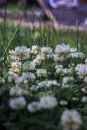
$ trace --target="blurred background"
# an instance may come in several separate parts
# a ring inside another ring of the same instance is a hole
[[[87,0],[0,0],[0,18],[2,18],[4,17],[4,13],[5,3],[6,1],[7,14],[7,18],[12,18],[12,17],[16,19],[20,19],[22,16],[23,14],[24,16],[24,20],[27,21],[36,21],[34,20],[38,21],[39,20],[44,21],[49,20],[49,15],[48,17],[45,11],[47,7],[47,9],[48,9],[60,24],[65,24],[74,25],[76,24],[76,20],[78,20],[79,25],[83,25],[87,26]],[[42,5],[39,3],[42,2]],[[44,1],[44,5],[43,4]],[[43,6],[45,5],[45,7]]]

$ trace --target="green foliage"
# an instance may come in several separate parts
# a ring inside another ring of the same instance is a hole
[[[62,43],[62,42],[70,44],[72,47],[76,47],[77,43],[77,34],[76,30],[72,30],[68,29],[69,30],[63,29],[55,30],[54,27],[50,26],[43,27],[37,28],[34,27],[32,23],[32,27],[31,28],[29,27],[22,27],[20,24],[19,27],[13,40],[12,41],[11,45],[9,46],[9,50],[11,47],[11,49],[17,46],[18,45],[24,45],[24,44],[28,47],[32,47],[30,46],[37,44],[35,45],[46,46],[50,46],[54,48],[56,45],[57,44]],[[6,35],[5,40],[6,38],[6,45],[4,46],[8,46],[7,45],[14,33],[17,27],[18,26],[13,26],[13,24],[10,20],[9,23],[7,21],[6,30]],[[83,52],[85,48],[85,53],[86,51],[87,40],[86,39],[87,31],[79,31],[78,42],[80,43],[81,49]],[[4,35],[3,29],[4,27],[4,23],[0,23],[0,43],[2,42]],[[0,46],[1,48],[1,43]]]

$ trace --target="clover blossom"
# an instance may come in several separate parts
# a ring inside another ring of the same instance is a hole
[[[9,106],[13,109],[23,109],[26,104],[26,101],[24,97],[20,96],[21,97],[11,98],[9,101]]]
[[[61,125],[63,126],[64,130],[72,130],[70,129],[75,130],[79,129],[80,125],[82,122],[81,115],[78,113],[79,112],[73,109],[71,110],[66,109],[65,112],[64,110],[61,116]]]
[[[33,113],[41,109],[40,103],[36,101],[33,102],[29,104],[28,104],[27,108],[29,112]]]
[[[42,76],[46,77],[47,75],[47,70],[45,69],[37,69],[36,73],[38,77],[42,77]]]
[[[71,49],[69,45],[64,43],[61,44],[56,46],[55,51],[55,53],[61,56],[62,54],[66,55],[64,54],[69,54],[70,53],[70,49]]]
[[[43,109],[49,109],[55,107],[58,103],[57,99],[55,97],[51,96],[44,96],[40,98],[40,104]]]
[[[17,55],[20,59],[20,60],[29,58],[30,56],[30,49],[25,46],[18,46],[16,47],[14,53],[16,57]]]
[[[83,77],[87,76],[87,64],[78,64],[75,68],[76,73],[77,73],[80,78],[85,78]]]

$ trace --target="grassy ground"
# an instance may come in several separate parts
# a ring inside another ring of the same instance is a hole
[[[87,31],[73,30],[68,29],[64,29],[54,30],[56,29],[52,26],[48,27],[41,28],[43,27],[41,27],[37,29],[34,27],[35,28],[23,27],[19,26],[17,27],[13,26],[13,23],[12,25],[8,25],[8,23],[5,27],[4,23],[1,23],[0,26],[0,42],[1,44],[3,40],[3,43],[4,47],[8,47],[8,49],[13,48],[16,46],[22,45],[26,45],[28,47],[33,46],[31,45],[37,44],[41,46],[48,46],[55,47],[55,45],[63,42],[65,43],[69,43],[72,47],[76,47],[78,42],[79,44],[80,42],[81,48],[81,49],[85,50],[86,53],[87,49],[86,50],[87,43]],[[9,46],[8,46],[9,40],[10,42]],[[0,47],[1,49],[1,45],[0,43]],[[13,36],[13,38],[11,37]],[[11,39],[12,38],[12,41]]]

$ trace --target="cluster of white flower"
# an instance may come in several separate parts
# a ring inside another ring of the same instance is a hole
[[[60,103],[61,106],[65,106],[69,103],[65,100],[61,100]]]
[[[14,54],[14,50],[9,50],[9,57],[11,62],[19,61],[19,57],[18,57]]]
[[[82,102],[85,103],[87,103],[87,96],[83,96],[82,98]]]
[[[21,62],[17,61],[13,62],[12,61],[10,71],[14,72],[19,73],[21,69]]]
[[[35,64],[31,61],[32,62],[28,61],[27,61],[25,62],[24,62],[23,66],[23,70],[26,71],[31,71],[35,69]]]
[[[11,98],[9,101],[9,106],[13,109],[23,109],[26,104],[26,101],[24,97],[20,96],[21,97]]]
[[[7,73],[9,74],[8,77],[8,82],[10,82],[14,81],[18,78],[18,74],[14,72],[10,71]]]
[[[64,96],[63,92],[67,93],[64,87],[68,87],[68,90],[71,86],[72,88],[72,96],[74,93],[75,84],[77,88],[78,85],[79,86],[77,82],[82,82],[81,86],[83,85],[85,86],[81,87],[81,91],[86,93],[87,95],[87,58],[85,58],[85,54],[81,52],[77,52],[79,51],[75,48],[72,48],[67,44],[62,43],[62,44],[56,46],[54,50],[50,47],[41,47],[37,45],[32,45],[31,49],[26,47],[27,46],[19,46],[14,49],[16,50],[9,51],[10,56],[9,54],[8,60],[10,60],[9,63],[9,71],[7,75],[5,75],[6,80],[6,84],[8,81],[11,85],[9,89],[9,96],[11,97],[9,100],[9,107],[14,110],[21,109],[23,109],[26,105],[27,103],[27,112],[28,110],[31,114],[32,113],[42,110],[41,112],[44,112],[44,110],[51,109],[55,107],[59,104],[59,109],[63,110],[66,106],[66,109],[68,105],[70,105],[68,101],[68,99],[64,98]],[[82,122],[81,115],[75,109],[71,110],[64,110],[61,116],[61,126],[62,124],[64,130],[68,130],[72,129],[73,130],[77,130]],[[87,103],[87,96],[84,96],[81,98],[76,95],[75,95],[70,98],[71,101],[75,103],[79,101],[83,101],[81,102],[84,106],[84,103]],[[0,77],[0,84],[5,83],[5,79]],[[28,95],[29,102],[27,102],[23,96],[26,96],[26,100]],[[82,65],[81,62],[85,59],[84,63]],[[39,98],[40,98],[39,101],[34,101]],[[35,100],[31,102],[30,102],[32,99],[36,99]],[[78,61],[76,59],[77,57]],[[61,109],[62,106],[63,109]],[[75,76],[78,75],[77,77]]]
[[[85,54],[81,52],[72,52],[74,53],[70,53],[69,56],[70,57],[75,58],[79,58],[84,59],[85,58]]]
[[[70,76],[65,76],[64,78],[63,76],[62,84],[72,83],[74,81],[74,77]]]
[[[87,76],[87,64],[78,64],[75,68],[75,70],[79,76],[81,78],[85,78],[83,77]]]
[[[63,65],[59,64],[61,65],[55,65],[56,72],[54,73],[57,75],[61,74],[62,75],[71,74],[72,72],[71,68],[64,68]]]
[[[77,130],[80,126],[80,125],[82,122],[81,116],[80,115],[77,111],[73,109],[74,110],[70,110],[66,109],[65,112],[64,110],[61,116],[61,123],[64,129],[65,130],[72,130],[70,129],[74,130]]]
[[[31,53],[36,54],[38,54],[40,50],[40,46],[36,45],[33,45],[31,49]]]
[[[32,90],[36,90],[40,88],[48,88],[52,86],[59,86],[59,83],[55,80],[47,80],[39,82],[38,83],[37,85],[33,85],[30,89]]]
[[[5,83],[5,79],[1,77],[0,78],[0,83],[4,84]]]
[[[37,56],[38,57],[34,58],[32,62],[36,65],[40,65],[42,60],[42,57],[37,58],[39,57]]]
[[[71,49],[69,45],[67,44],[62,43],[61,45],[57,45],[55,49],[55,53],[59,55],[59,56],[69,54],[70,53],[70,49]]]
[[[29,93],[27,91],[22,89],[23,88],[17,87],[12,87],[10,90],[9,94],[11,95],[9,96],[19,96],[24,95]]]
[[[87,59],[86,57],[85,62],[87,65]]]
[[[14,53],[15,55],[16,56],[20,58],[22,61],[22,59],[26,59],[30,57],[30,49],[25,46],[17,46],[15,49]]]
[[[47,87],[54,86],[59,86],[59,82],[58,84],[57,80],[48,80],[46,84]]]
[[[50,47],[42,47],[41,49],[41,53],[47,55],[48,54],[52,54],[52,48]]]
[[[56,74],[61,74],[63,71],[63,65],[57,65],[55,66],[56,72]]]
[[[47,75],[47,70],[45,69],[37,69],[36,73],[38,77],[46,77]]]
[[[29,112],[35,112],[42,109],[50,109],[54,107],[58,104],[58,102],[55,97],[51,96],[45,96],[41,97],[39,102],[35,102],[35,101],[27,105],[29,106],[27,107]]]
[[[23,72],[22,75],[15,80],[16,86],[23,87],[23,86],[27,86],[28,82],[30,81],[34,81],[36,77],[35,74],[30,72],[31,73],[27,72],[28,73]]]
[[[29,104],[28,104],[27,108],[29,112],[33,113],[41,109],[40,103],[36,101],[33,102]]]

